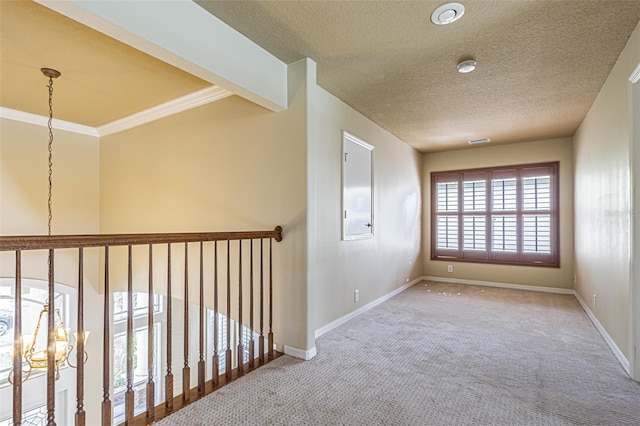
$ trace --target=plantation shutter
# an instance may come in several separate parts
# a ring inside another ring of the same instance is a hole
[[[444,175],[435,180],[433,189],[436,195],[436,249],[439,256],[450,257],[457,257],[459,245],[459,219],[458,215],[459,203],[459,178],[456,173],[451,175]]]
[[[516,169],[506,169],[491,172],[491,198],[490,202],[491,208],[491,225],[490,244],[491,258],[495,260],[508,261],[518,261],[518,190],[518,173]]]
[[[557,199],[554,195],[554,189],[557,172],[551,165],[541,167],[532,167],[523,169],[521,173],[522,177],[522,248],[523,256],[528,258],[535,263],[546,263],[556,255],[554,241],[557,241],[557,237],[554,233],[555,226],[554,219],[557,215]]]
[[[432,192],[432,259],[449,259],[493,263],[558,266],[558,163],[528,165],[446,172],[431,174]]]
[[[462,212],[463,234],[463,252],[462,256],[467,259],[485,259],[487,256],[486,252],[487,248],[487,228],[488,228],[486,215],[487,209],[487,174],[483,172],[479,173],[463,173],[463,207]]]

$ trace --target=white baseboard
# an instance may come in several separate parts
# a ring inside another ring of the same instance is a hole
[[[316,339],[330,331],[345,323],[351,319],[374,307],[396,295],[424,279],[420,277],[371,302],[344,316],[320,328],[315,331],[315,337]]]
[[[574,294],[574,290],[561,288],[535,286],[515,284],[472,280],[441,277],[425,276],[421,279],[428,281],[434,281],[439,282],[461,284],[482,286],[503,288],[512,289],[561,294]]]
[[[599,322],[596,317],[583,300],[577,292],[574,292],[574,295],[589,318],[604,339],[605,341],[628,375],[630,375],[630,365],[629,361],[622,352],[611,337],[604,328]]]
[[[306,350],[301,349],[286,345],[284,345],[284,354],[297,358],[302,359],[307,361],[312,359],[317,355],[317,351],[315,346],[310,349]]]

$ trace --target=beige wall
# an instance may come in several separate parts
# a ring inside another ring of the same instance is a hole
[[[235,96],[101,139],[101,232],[110,233],[270,230],[281,224],[285,231],[284,240],[274,246],[274,269],[275,295],[274,330],[277,343],[305,348],[306,342],[306,96],[304,63],[289,66],[290,88],[289,110],[275,113]],[[123,268],[114,267],[115,285],[123,283]],[[197,295],[197,279],[190,281],[192,301]],[[176,279],[174,294],[182,294],[182,279]],[[158,273],[158,290],[162,291],[163,274]],[[176,258],[183,258],[183,248],[177,248]],[[207,291],[207,301],[214,297]]]
[[[0,235],[47,235],[48,144],[48,128],[0,118]],[[53,159],[53,209],[52,231],[56,234],[93,234],[99,232],[99,142],[97,138],[62,131],[54,130]],[[102,296],[98,294],[98,250],[88,249],[85,254],[84,286],[86,307],[97,314],[85,316],[85,329],[93,331],[98,337],[102,329],[101,312]],[[77,287],[78,273],[77,252],[57,251],[55,266],[55,281],[71,287]],[[23,252],[22,257],[22,276],[26,279],[44,280],[41,285],[46,285],[47,275],[47,258],[44,252]],[[87,380],[85,404],[93,409],[87,411],[89,424],[99,423],[99,405],[101,398],[101,380]],[[86,365],[88,370],[101,371],[102,367],[101,338],[88,340],[87,350],[91,355]],[[15,278],[14,253],[0,253],[0,277]],[[75,406],[75,386],[71,386],[68,390],[70,414]],[[66,369],[62,375],[74,374],[74,370]],[[71,318],[69,326],[74,327],[75,318]],[[60,382],[75,383],[65,378]]]
[[[3,236],[9,234],[35,235],[47,233],[48,145],[49,136],[48,128],[7,119],[0,119],[0,176],[2,205],[0,232]],[[99,142],[98,138],[62,131],[54,130],[53,164],[53,233],[91,232],[98,229],[99,197]]]
[[[574,138],[575,191],[575,240],[576,254],[575,267],[577,278],[576,290],[626,357],[629,358],[629,312],[630,224],[631,206],[630,183],[630,167],[629,77],[640,62],[640,27],[637,27],[626,46]],[[597,295],[597,305],[593,304],[593,294]]]
[[[0,205],[1,211],[0,235],[47,235],[48,162],[48,128],[0,118]],[[99,229],[99,143],[97,138],[54,130],[52,190],[52,233],[57,234],[76,234],[97,233]],[[76,254],[61,252],[56,261],[56,281],[75,287],[77,280]],[[47,265],[45,253],[23,253],[24,269],[23,274],[24,278],[47,279]],[[3,252],[0,276],[14,276],[13,256]],[[86,271],[91,284],[97,286],[97,271]]]
[[[359,308],[422,275],[421,242],[421,201],[420,182],[421,156],[412,148],[370,121],[335,97],[318,86],[308,107],[315,113],[310,121],[309,160],[309,211],[315,216],[310,219],[309,287],[313,288],[315,328],[320,328]],[[348,241],[341,241],[341,210],[342,134],[343,129],[374,146],[374,238]],[[354,292],[357,288],[360,292],[360,301],[354,304]]]
[[[468,280],[570,289],[573,288],[573,265],[574,261],[573,238],[573,187],[572,138],[565,138],[507,145],[491,146],[439,153],[425,154],[423,160],[423,240],[424,272],[425,276],[453,279]],[[430,226],[431,214],[430,202],[431,198],[430,172],[440,171],[544,162],[560,161],[560,268],[534,267],[486,264],[431,260],[431,230]],[[454,264],[454,273],[447,273],[447,264]]]

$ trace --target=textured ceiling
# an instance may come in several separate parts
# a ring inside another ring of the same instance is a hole
[[[47,67],[59,70],[63,75],[54,82],[54,106],[56,118],[90,126],[97,127],[212,85],[193,76],[76,22],[32,1],[22,0],[0,0],[0,106],[40,115],[48,116],[47,89],[48,79],[41,73],[40,68]]]
[[[640,0],[461,0],[466,8],[465,16],[453,24],[438,27],[430,22],[431,12],[446,1],[196,1],[203,7],[287,63],[308,56],[318,63],[318,83],[372,120],[423,152],[429,152],[468,147],[466,140],[490,137],[495,144],[571,136],[583,119],[640,18]],[[475,58],[479,65],[475,72],[463,75],[456,72],[456,63],[467,58]]]

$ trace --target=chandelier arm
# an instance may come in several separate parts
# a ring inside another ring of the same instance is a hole
[[[64,323],[59,309],[56,309],[56,313],[59,321],[59,329],[60,327],[63,331],[65,339],[65,341],[70,342],[67,330]]]
[[[29,350],[25,352],[25,357],[28,361],[27,355],[33,355],[35,346],[37,339],[38,334],[41,327],[41,323],[43,314],[48,311],[48,305],[45,304],[39,315],[38,321],[36,325],[36,328],[34,332],[33,339],[29,346]]]
[[[71,362],[72,356],[71,358],[71,354],[75,348],[77,350],[76,346],[69,344],[68,347],[69,349],[68,354],[66,359],[67,365],[72,368],[77,368],[77,365],[75,365]],[[84,354],[83,365],[84,363],[85,365],[88,360],[88,354],[86,350],[85,349]]]
[[[31,365],[27,363],[29,365],[29,369],[24,379],[23,378],[23,382],[29,379],[29,378],[31,374],[33,369]]]
[[[22,376],[23,376],[21,381],[24,383],[28,380],[30,376],[32,371],[32,367],[30,363],[23,361],[23,365],[28,365],[29,367],[28,372],[27,370],[25,375],[24,369]],[[13,382],[14,373],[14,369],[12,368],[9,373],[7,379],[9,384],[13,385],[14,381]]]
[[[76,367],[77,369],[77,365],[74,365],[71,360],[72,359],[71,354],[76,346],[70,344],[67,346],[68,350],[66,357],[66,362],[68,366],[75,369]]]

